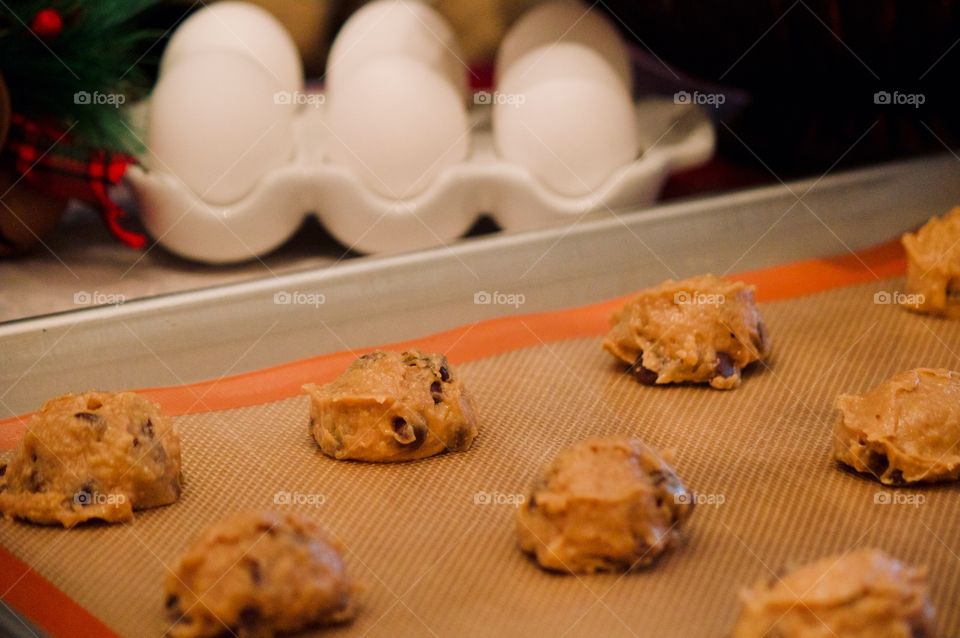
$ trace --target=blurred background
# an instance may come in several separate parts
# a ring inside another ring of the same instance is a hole
[[[944,150],[957,144],[958,117],[953,97],[959,69],[960,11],[956,2],[913,2],[909,0],[741,0],[706,4],[693,0],[611,1],[590,3],[592,9],[608,15],[631,47],[638,66],[638,88],[670,94],[683,87],[710,86],[742,90],[740,106],[719,128],[719,164],[730,164],[728,180],[769,180],[760,160],[784,179],[823,172],[841,158],[839,166],[852,166]],[[536,2],[532,0],[438,0],[432,4],[453,25],[467,60],[487,82],[497,47],[512,23]],[[320,2],[312,0],[254,0],[282,20],[299,45],[308,77],[322,77],[329,45],[344,22],[363,2]],[[185,1],[164,3],[150,18],[161,29],[176,24],[195,3]],[[926,99],[921,105],[876,104],[876,92],[922,93]],[[723,188],[722,180],[700,185],[704,188]]]
[[[583,4],[606,17],[626,42],[634,71],[634,96],[675,96],[680,92],[724,95],[724,102],[704,109],[713,122],[717,139],[715,155],[707,164],[670,176],[659,195],[664,202],[925,155],[954,152],[960,127],[953,97],[960,61],[957,3],[898,0],[736,0],[720,4],[683,0],[609,1]],[[333,264],[358,255],[309,218],[284,247],[243,264],[212,266],[190,262],[156,247],[137,222],[136,201],[123,180],[127,134],[111,120],[86,117],[99,125],[73,130],[49,157],[73,114],[57,112],[52,96],[72,94],[79,80],[64,71],[64,60],[86,78],[122,78],[115,86],[131,103],[150,94],[166,44],[177,28],[195,12],[215,3],[183,0],[75,1],[19,0],[0,10],[0,184],[4,192],[0,209],[0,278],[8,292],[0,298],[0,322],[77,308],[67,294],[82,281],[85,289],[110,290],[122,298],[143,297]],[[459,42],[473,91],[493,87],[495,53],[510,28],[535,2],[528,0],[437,0],[429,4],[449,22]],[[345,22],[365,3],[359,1],[251,0],[277,18],[293,38],[309,85],[322,86],[329,48]],[[468,234],[494,233],[497,226],[482,218]],[[97,13],[93,26],[79,17]]]

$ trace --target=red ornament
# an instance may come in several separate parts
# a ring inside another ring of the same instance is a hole
[[[38,12],[35,16],[31,24],[31,30],[40,38],[46,40],[54,39],[62,33],[63,23],[61,15],[57,10],[50,8],[46,8]]]

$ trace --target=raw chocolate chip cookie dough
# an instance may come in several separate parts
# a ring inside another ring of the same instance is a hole
[[[457,373],[440,354],[424,355],[417,351],[401,352],[377,351],[360,357],[337,379],[325,386],[307,385],[303,388],[311,397],[311,432],[325,454],[334,458],[380,462],[403,461],[424,458],[444,452],[469,450],[478,432],[471,406],[462,382]]]
[[[175,638],[187,638],[228,635],[264,636],[297,631],[313,626],[343,622],[352,618],[354,611],[352,601],[353,587],[346,574],[340,546],[332,540],[311,520],[291,514],[283,515],[270,512],[244,512],[216,523],[203,532],[179,559],[167,577],[165,591],[165,606],[171,626],[168,633]]]
[[[18,518],[44,524],[59,524],[68,527],[93,519],[110,522],[131,521],[133,511],[170,504],[178,500],[181,490],[181,463],[179,435],[173,423],[161,414],[159,406],[134,393],[89,392],[81,394],[69,394],[48,401],[28,422],[25,434],[0,475],[0,510],[7,518]]]
[[[860,472],[869,473],[885,484],[893,485],[954,480],[960,476],[960,373],[944,369],[921,369],[899,373],[862,396],[842,395],[836,400],[841,413],[835,427],[835,458]]]
[[[679,526],[693,512],[692,498],[671,466],[652,449],[636,439],[625,437],[585,439],[561,451],[540,476],[518,511],[518,532],[521,549],[533,555],[542,567],[549,570],[576,573],[631,569],[650,565],[679,538]]]
[[[832,556],[804,566],[782,577],[775,577],[741,593],[742,611],[732,638],[932,638],[934,634],[934,610],[929,600],[925,572],[903,564],[879,551],[866,549],[839,556]]]
[[[639,381],[648,385],[690,382],[707,383],[717,389],[731,389],[740,385],[742,369],[767,355],[768,345],[764,324],[754,301],[754,288],[741,282],[729,282],[713,275],[705,275],[680,281],[669,280],[656,287],[642,291],[611,317],[611,329],[603,342],[603,348],[628,365]]]
[[[953,209],[941,218],[934,217],[917,232],[904,234],[902,242],[907,254],[907,296],[903,305],[909,309],[918,312],[960,318],[960,206]]]

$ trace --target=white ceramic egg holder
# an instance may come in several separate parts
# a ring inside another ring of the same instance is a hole
[[[505,230],[522,230],[575,221],[588,214],[640,208],[653,203],[668,174],[703,163],[713,155],[716,134],[708,117],[694,105],[675,104],[672,99],[653,98],[640,100],[635,106],[642,151],[635,161],[619,169],[592,193],[577,197],[561,196],[544,185],[525,168],[505,161],[495,153],[490,126],[490,107],[484,104],[471,109],[471,149],[466,161],[445,169],[424,191],[404,201],[389,200],[374,193],[345,167],[329,162],[322,144],[325,137],[323,105],[302,105],[295,118],[296,148],[291,163],[267,172],[245,198],[223,207],[206,203],[174,176],[136,166],[130,168],[127,175],[138,196],[141,217],[149,233],[167,249],[191,260],[213,263],[233,263],[260,256],[283,244],[297,229],[307,214],[313,213],[337,239],[354,250],[367,253],[409,251],[443,244],[462,236],[482,214],[488,214]]]

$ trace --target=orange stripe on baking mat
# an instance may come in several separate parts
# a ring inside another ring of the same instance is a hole
[[[622,304],[625,297],[592,305],[547,313],[505,317],[476,323],[412,341],[386,346],[392,348],[418,348],[425,351],[444,352],[453,362],[465,362],[543,343],[600,335],[607,331],[609,314]],[[341,372],[358,353],[354,352],[337,352],[221,379],[174,387],[145,389],[140,392],[161,404],[166,413],[174,415],[235,408],[259,404],[295,396],[305,382],[327,382]],[[792,298],[826,290],[901,275],[906,263],[899,242],[891,242],[857,253],[834,258],[809,260],[738,274],[736,278],[757,286],[757,298],[762,301]],[[110,630],[45,579],[0,546],[0,591],[8,590],[1,598],[54,636],[112,636]],[[0,421],[0,450],[11,449],[25,428],[27,415]]]
[[[608,328],[609,315],[628,298],[622,297],[591,305],[544,313],[504,317],[479,322],[411,341],[380,346],[393,349],[417,348],[427,352],[444,352],[453,363],[470,361],[544,343],[604,334]],[[172,415],[237,408],[289,398],[300,393],[305,382],[323,383],[332,380],[358,355],[376,348],[368,348],[352,352],[339,352],[296,361],[219,380],[202,382],[185,386],[148,389],[143,392]],[[757,299],[763,301],[791,298],[839,287],[901,275],[905,269],[905,257],[898,240],[856,253],[825,259],[807,260],[739,274],[735,278],[757,285]]]
[[[430,352],[443,352],[455,363],[475,360],[526,347],[569,339],[601,335],[607,330],[609,314],[621,305],[627,296],[586,306],[536,314],[508,316],[479,322],[411,341],[379,346],[393,349],[416,348]],[[139,392],[159,403],[167,414],[177,415],[246,407],[297,396],[303,383],[330,381],[357,356],[376,348],[366,348],[317,356],[233,376],[178,386],[144,389]],[[768,301],[797,297],[831,289],[901,275],[905,268],[905,258],[899,241],[893,241],[876,247],[838,257],[806,260],[730,276],[757,286],[757,300]],[[24,431],[27,415],[0,420],[0,450],[11,449]]]
[[[23,562],[0,546],[0,593],[0,599],[39,628],[53,636],[69,636],[73,638],[112,638],[117,635],[99,620]]]

